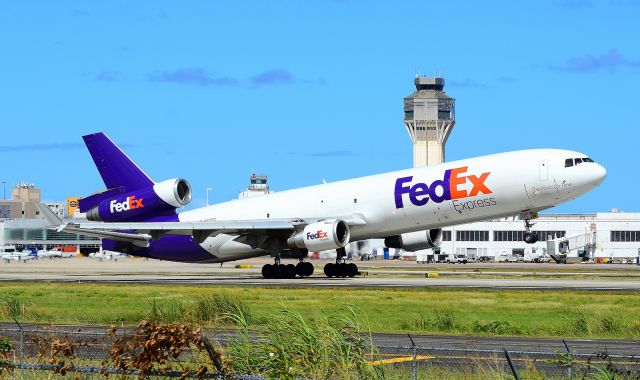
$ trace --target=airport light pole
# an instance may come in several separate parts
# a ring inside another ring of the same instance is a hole
[[[209,191],[213,190],[211,189],[213,188],[207,187],[206,190],[206,205],[209,206]]]
[[[2,181],[3,187],[3,200],[6,200],[6,181]]]

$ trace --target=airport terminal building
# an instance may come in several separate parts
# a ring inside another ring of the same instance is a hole
[[[548,257],[551,242],[568,241],[568,257],[584,257],[596,261],[602,261],[626,259],[635,260],[640,254],[640,214],[614,211],[592,214],[545,214],[534,220],[532,230],[538,234],[538,243],[526,244],[523,240],[523,221],[513,218],[487,221],[461,225],[443,229],[443,239],[440,249],[440,255],[461,255],[478,258],[484,256],[494,260],[510,256],[531,258]],[[437,261],[438,257],[433,257],[432,260]]]

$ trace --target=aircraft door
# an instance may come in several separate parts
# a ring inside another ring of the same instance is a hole
[[[541,160],[539,163],[539,180],[542,181],[547,181],[548,179],[548,161],[546,160]]]

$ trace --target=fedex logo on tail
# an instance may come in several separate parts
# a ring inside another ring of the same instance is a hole
[[[140,208],[145,208],[142,202],[143,198],[138,199],[134,196],[129,196],[122,202],[117,202],[117,200],[112,200],[109,205],[110,211],[112,213],[132,210]]]
[[[493,192],[484,184],[491,172],[485,172],[479,176],[473,175],[464,175],[467,171],[468,167],[461,167],[445,171],[443,180],[437,180],[430,184],[420,183],[410,184],[413,180],[413,176],[403,177],[396,180],[394,193],[396,209],[404,208],[404,202],[403,195],[408,195],[411,203],[417,206],[422,206],[428,203],[430,200],[436,203],[441,203],[447,200],[453,200],[476,196],[480,194],[490,194]],[[470,192],[461,187],[469,182],[472,184]]]

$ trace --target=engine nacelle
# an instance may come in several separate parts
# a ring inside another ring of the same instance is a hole
[[[385,238],[385,245],[390,248],[396,248],[403,249],[410,252],[438,247],[442,241],[442,229],[432,229],[430,230],[418,231],[389,237]]]
[[[173,179],[157,183],[151,187],[132,191],[120,194],[115,194],[103,200],[87,212],[87,219],[94,221],[116,222],[121,221],[138,221],[147,219],[156,216],[165,215],[172,212],[176,209],[189,203],[191,199],[192,195],[191,187],[187,181],[183,179]]]
[[[313,252],[336,249],[345,247],[349,243],[350,235],[350,231],[348,225],[343,220],[337,219],[329,219],[307,225],[302,232],[298,232],[286,241],[290,248],[295,248],[306,249]]]

